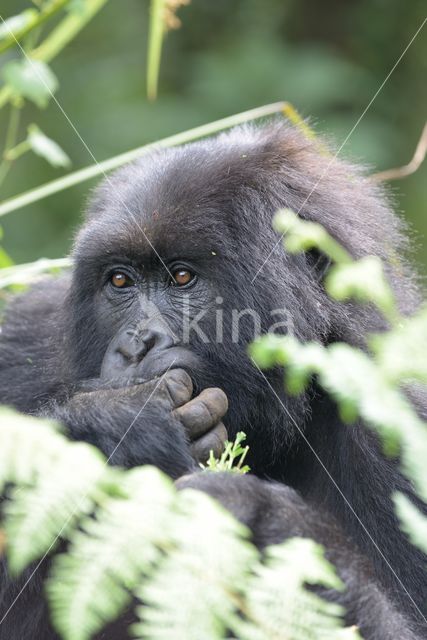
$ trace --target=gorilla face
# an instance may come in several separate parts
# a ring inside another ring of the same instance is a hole
[[[182,215],[183,205],[171,207],[160,195],[156,199],[156,208],[153,212],[150,202],[154,196],[147,192],[145,171],[141,171],[131,196],[123,194],[119,216],[115,208],[107,205],[96,219],[91,220],[78,239],[76,250],[78,270],[73,285],[73,295],[86,309],[89,299],[99,352],[97,363],[87,375],[97,375],[99,357],[103,358],[100,371],[103,378],[125,375],[146,379],[161,375],[169,368],[186,368],[195,378],[197,370],[203,371],[207,346],[216,343],[215,312],[219,298],[225,295],[227,284],[221,278],[220,237],[203,230],[203,244],[194,243],[193,226]],[[133,195],[141,197],[137,208],[133,203]],[[80,291],[79,281],[86,283],[87,291]],[[225,227],[221,235],[225,238],[227,231]]]
[[[332,190],[326,179],[319,181],[324,162],[298,133],[274,127],[259,131],[241,129],[214,139],[174,149],[160,151],[116,172],[97,189],[90,204],[86,223],[77,237],[74,252],[75,266],[68,304],[72,308],[68,350],[75,381],[91,378],[145,380],[161,375],[170,368],[185,368],[193,380],[195,394],[206,387],[217,386],[225,391],[231,403],[225,424],[231,436],[243,428],[249,437],[255,422],[271,432],[261,445],[267,457],[279,452],[293,434],[294,415],[303,427],[308,404],[307,398],[286,398],[281,373],[273,370],[267,376],[277,395],[266,402],[266,381],[247,356],[247,345],[262,332],[291,332],[302,340],[341,338],[341,321],[354,338],[363,333],[353,325],[347,309],[343,312],[325,296],[316,259],[286,254],[270,223],[276,210],[286,205],[298,212],[311,200],[306,216],[322,221],[322,206],[329,221],[340,221],[336,233],[326,218],[325,225],[340,240],[349,209],[345,191]],[[283,417],[280,435],[273,432],[285,405],[290,416],[283,433]],[[348,184],[348,168],[343,168],[342,179]],[[337,169],[333,182],[341,180]]]
[[[243,290],[250,289],[249,277],[256,269],[246,256],[239,258],[237,250],[238,240],[232,199],[225,205],[220,189],[212,199],[212,189],[204,176],[200,176],[200,185],[194,184],[180,193],[171,192],[167,181],[175,179],[166,173],[157,181],[158,168],[155,159],[150,163],[133,166],[131,178],[124,189],[119,173],[96,194],[88,223],[77,239],[75,251],[76,270],[72,286],[71,303],[76,308],[72,350],[77,379],[99,377],[103,380],[145,381],[161,375],[170,368],[186,369],[193,381],[195,394],[209,386],[219,386],[234,398],[229,413],[233,422],[234,407],[239,413],[236,428],[242,423],[242,405],[249,411],[251,395],[255,393],[256,373],[246,354],[246,347],[260,329],[249,312],[240,316],[246,309],[262,318],[254,291],[249,306]],[[239,393],[233,392],[239,382]]]
[[[70,352],[78,381],[87,378],[145,380],[161,375],[170,368],[185,368],[192,378],[195,393],[209,386],[220,386],[231,399],[227,420],[231,435],[240,428],[250,429],[245,423],[259,406],[259,396],[265,394],[265,381],[247,356],[247,344],[273,324],[287,331],[287,310],[299,306],[292,288],[270,283],[271,264],[251,283],[266,254],[266,239],[270,238],[270,247],[277,241],[270,226],[274,207],[261,202],[255,190],[256,166],[240,153],[230,153],[229,144],[224,147],[225,158],[212,153],[208,145],[192,146],[190,158],[184,148],[169,151],[136,163],[117,173],[98,189],[89,208],[88,220],[77,238],[74,254],[76,264],[69,303],[75,309]],[[274,270],[286,268],[286,258],[281,250],[275,260]],[[272,372],[271,379],[281,395],[281,376]]]

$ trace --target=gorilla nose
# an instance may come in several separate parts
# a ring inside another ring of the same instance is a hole
[[[140,333],[131,330],[126,332],[124,337],[120,341],[117,349],[124,358],[134,364],[139,363],[149,351],[153,352],[163,350],[173,346],[175,342],[172,336],[157,328],[150,328]]]
[[[143,373],[141,367],[146,361],[151,375],[146,378],[153,377],[156,366],[160,366],[167,355],[176,359],[177,355],[171,347],[176,347],[176,340],[173,335],[168,334],[167,329],[159,323],[154,323],[143,328],[128,328],[115,337],[106,351],[101,367],[100,376],[102,380],[112,379],[135,372]]]
[[[174,339],[169,335],[165,333],[155,329],[150,329],[139,336],[139,340],[145,347],[144,355],[149,351],[163,350],[174,346]]]

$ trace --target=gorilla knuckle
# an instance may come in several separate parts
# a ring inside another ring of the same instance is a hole
[[[228,409],[228,399],[224,391],[218,387],[214,387],[203,390],[199,397],[210,416],[212,421],[216,421],[225,415]]]
[[[219,456],[223,451],[225,442],[228,436],[226,429],[223,423],[219,423],[206,434],[202,436],[191,445],[192,454],[195,459],[200,462],[205,462],[208,460],[211,450],[215,457]]]
[[[193,389],[193,386],[191,378],[185,370],[179,369],[173,369],[165,374],[164,379],[164,385],[170,397],[173,406],[178,406],[190,400]]]

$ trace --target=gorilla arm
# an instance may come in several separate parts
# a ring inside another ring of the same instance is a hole
[[[322,589],[316,590],[320,595],[343,605],[346,611],[345,625],[357,625],[364,640],[420,640],[425,637],[424,625],[417,628],[392,604],[384,590],[376,581],[368,561],[359,554],[352,543],[345,537],[332,516],[326,517],[304,501],[295,490],[281,484],[261,480],[254,476],[228,473],[196,473],[177,480],[177,488],[181,490],[189,488],[203,491],[217,500],[251,531],[254,544],[261,549],[268,545],[280,543],[291,537],[312,538],[325,547],[327,557],[334,565],[346,588],[341,592]]]

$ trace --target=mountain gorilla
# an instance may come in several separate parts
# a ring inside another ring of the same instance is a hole
[[[358,625],[366,639],[412,639],[426,637],[426,585],[424,556],[411,546],[398,527],[390,496],[397,489],[411,495],[411,488],[394,463],[384,457],[375,436],[360,424],[342,425],[332,401],[315,385],[301,398],[288,397],[283,390],[283,372],[274,369],[263,376],[247,356],[247,346],[258,332],[267,332],[277,321],[277,309],[282,311],[281,333],[292,330],[300,340],[343,341],[362,346],[367,332],[382,329],[381,320],[370,308],[330,301],[321,285],[325,262],[311,253],[294,256],[285,252],[271,226],[273,212],[286,205],[307,219],[318,221],[357,258],[371,253],[382,257],[403,313],[410,314],[419,303],[415,278],[402,256],[407,247],[401,224],[390,210],[381,188],[362,176],[358,168],[327,156],[295,129],[279,122],[261,127],[246,126],[191,145],[159,151],[117,171],[94,192],[85,223],[76,238],[72,276],[46,280],[15,300],[10,307],[1,334],[0,400],[28,413],[55,417],[66,425],[71,437],[97,445],[115,465],[154,464],[179,481],[178,486],[194,486],[214,496],[251,529],[258,547],[294,536],[312,537],[324,544],[347,587],[343,594],[326,593],[347,607],[346,623]],[[0,626],[0,639],[16,640],[57,638],[47,620],[38,571]],[[248,434],[250,476],[195,473],[210,448],[219,453],[226,437],[233,438],[240,429]],[[3,566],[1,611],[6,612],[21,586],[9,581]],[[99,637],[124,638],[126,633],[115,625]]]

